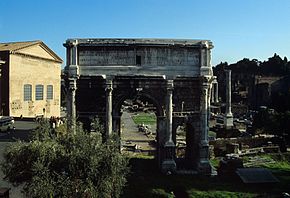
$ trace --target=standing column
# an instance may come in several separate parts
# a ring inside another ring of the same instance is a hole
[[[225,128],[227,128],[228,129],[233,127],[233,116],[231,110],[231,70],[226,70],[226,110],[224,122]]]
[[[176,169],[176,164],[174,160],[175,156],[175,145],[172,139],[172,126],[173,120],[172,116],[173,108],[172,98],[173,92],[173,80],[168,80],[167,83],[167,87],[166,106],[166,134],[164,148],[164,158],[162,162],[162,172],[166,173],[170,172],[174,172]]]
[[[209,83],[207,82],[203,82],[202,87],[201,105],[201,142],[207,142],[208,140],[208,110],[209,106],[208,103],[208,99]]]
[[[198,168],[199,172],[203,174],[208,175],[212,174],[212,168],[209,161],[209,152],[208,131],[208,124],[209,104],[210,103],[209,96],[209,89],[210,85],[207,78],[204,78],[202,84],[201,89],[201,107],[200,105],[201,111],[201,117],[200,134],[199,153]]]
[[[79,78],[78,57],[77,49],[78,45],[78,41],[76,40],[68,40],[64,45],[67,49],[67,65],[65,68],[65,73],[67,74],[66,79],[66,87],[68,91],[67,102],[67,111],[68,109],[67,118],[68,120],[67,125],[68,129],[69,129],[74,133],[76,133],[76,104],[76,99],[77,79]]]
[[[113,88],[112,84],[112,80],[107,80],[106,83],[106,133],[107,139],[112,133],[112,92]]]
[[[215,98],[215,83],[212,83],[211,90],[210,88],[211,92],[210,96],[211,100],[211,103],[214,103],[215,102],[214,98],[215,100],[214,96]]]
[[[218,95],[218,82],[216,82],[215,87],[215,103],[218,103],[219,102]]]
[[[74,40],[76,41],[72,42],[72,47],[69,49],[71,49],[71,53],[70,55],[71,59],[70,61],[70,65],[78,65],[78,51],[77,53],[78,49],[77,48],[78,44],[78,40]]]
[[[167,85],[167,102],[166,100],[167,106],[166,105],[167,109],[166,108],[167,115],[167,134],[166,141],[165,145],[174,145],[172,138],[172,123],[173,119],[172,117],[173,107],[172,103],[173,85],[173,80],[168,80]]]
[[[69,87],[68,92],[69,90],[68,96],[68,100],[67,104],[68,110],[68,128],[72,130],[75,135],[76,131],[76,101],[75,103],[76,91],[77,88],[76,83],[76,79],[69,79]]]

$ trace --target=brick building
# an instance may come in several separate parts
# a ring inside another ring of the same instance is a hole
[[[27,117],[31,118],[42,115],[46,117],[55,116],[60,116],[60,76],[62,60],[50,49],[41,41],[29,41],[27,42],[22,42],[0,43],[0,60],[2,61],[0,83],[0,114],[3,115],[18,117]]]

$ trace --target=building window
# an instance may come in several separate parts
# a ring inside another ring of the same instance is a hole
[[[137,55],[136,58],[136,65],[141,65],[141,56]]]
[[[24,87],[24,101],[31,101],[32,99],[32,85],[28,84],[25,84]]]
[[[43,85],[36,85],[35,90],[35,100],[43,100]]]
[[[53,85],[47,85],[47,100],[52,100],[53,98]]]

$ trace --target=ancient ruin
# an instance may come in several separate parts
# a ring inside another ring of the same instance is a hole
[[[155,105],[157,120],[157,160],[162,172],[175,172],[181,169],[192,170],[202,174],[209,175],[213,173],[209,160],[208,124],[212,84],[215,79],[212,72],[211,63],[211,50],[213,46],[211,41],[207,40],[156,39],[68,39],[64,44],[67,50],[67,63],[65,69],[65,79],[68,92],[67,104],[70,127],[74,128],[76,118],[84,123],[84,127],[89,129],[91,120],[97,116],[104,123],[107,136],[113,133],[120,134],[121,106],[125,100],[137,95]],[[186,124],[186,145],[185,157],[181,159],[176,159],[176,127]]]
[[[225,126],[223,126],[227,129],[229,129],[233,127],[233,115],[231,109],[231,70],[227,70],[226,73],[226,109],[224,121]]]

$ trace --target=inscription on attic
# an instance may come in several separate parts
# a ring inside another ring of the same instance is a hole
[[[155,48],[143,47],[145,48],[133,49],[134,48],[128,49],[112,49],[100,48],[92,50],[86,50],[80,49],[78,54],[79,66],[132,66],[136,65],[153,66],[199,66],[200,55],[199,51],[195,49],[181,48]]]

